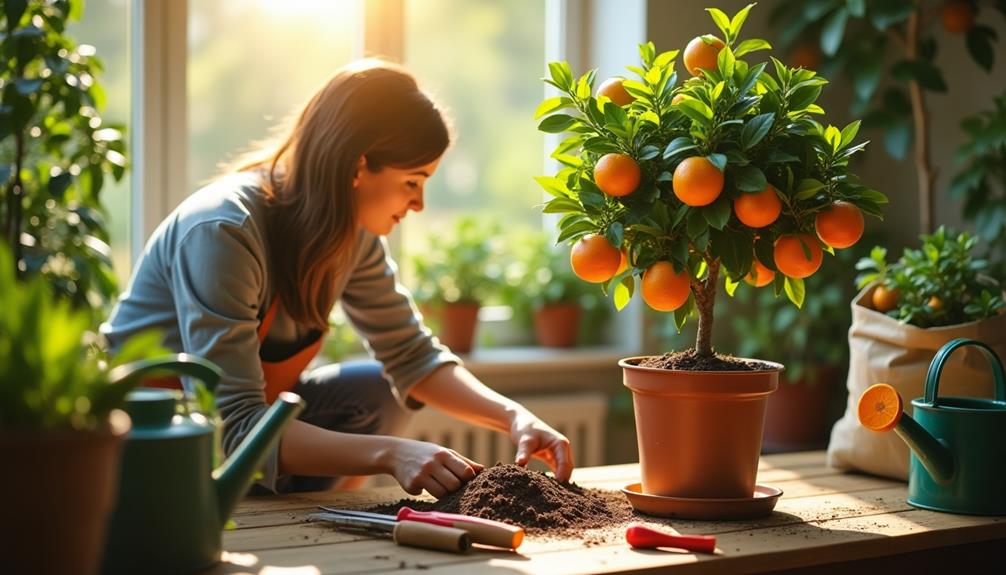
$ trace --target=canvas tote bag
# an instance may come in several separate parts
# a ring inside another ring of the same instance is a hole
[[[1006,361],[1006,314],[963,324],[925,329],[902,323],[867,306],[875,286],[870,285],[860,292],[852,302],[852,325],[849,332],[850,360],[847,385],[849,395],[845,412],[833,427],[827,453],[828,464],[834,467],[857,470],[907,481],[910,449],[895,433],[877,433],[862,427],[857,418],[858,399],[867,388],[876,383],[888,383],[903,396],[905,413],[912,414],[911,400],[923,396],[925,379],[930,363],[938,349],[951,340],[960,337],[975,339],[988,344],[1002,359]],[[939,387],[939,396],[992,397],[992,377],[989,362],[977,348],[967,347],[954,352],[944,367]]]

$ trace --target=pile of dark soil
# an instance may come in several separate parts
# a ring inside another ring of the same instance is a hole
[[[683,351],[666,353],[661,356],[653,356],[641,361],[638,366],[660,369],[694,371],[756,371],[773,370],[774,366],[758,361],[737,358],[727,355],[716,354],[711,357],[704,357],[697,355],[694,349],[688,349]]]
[[[601,528],[622,527],[633,520],[633,510],[622,494],[614,491],[583,488],[573,483],[559,483],[553,478],[543,473],[512,464],[497,464],[484,470],[460,489],[435,502],[407,499],[369,509],[376,513],[394,514],[404,505],[422,511],[432,510],[469,515],[521,525],[529,534],[584,538],[586,531]]]

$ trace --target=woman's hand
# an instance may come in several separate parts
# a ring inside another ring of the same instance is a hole
[[[482,465],[463,456],[453,450],[431,443],[407,439],[397,439],[383,455],[382,465],[399,483],[405,491],[412,495],[419,495],[424,489],[438,499],[458,489],[483,469]]]
[[[543,461],[550,466],[555,476],[556,480],[563,483],[569,481],[574,464],[569,441],[566,437],[529,412],[523,409],[516,412],[511,423],[511,438],[518,447],[515,460],[516,465],[525,466],[533,457]]]

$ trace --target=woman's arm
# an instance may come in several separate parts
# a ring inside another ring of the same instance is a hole
[[[550,465],[558,481],[564,482],[569,480],[574,464],[568,439],[546,424],[521,405],[487,387],[465,368],[455,364],[445,364],[430,373],[412,389],[410,395],[416,400],[427,403],[468,422],[508,433],[518,447],[515,462],[519,465],[525,465],[533,456],[541,459]]]
[[[438,498],[458,489],[465,482],[473,478],[482,466],[449,449],[430,443],[388,436],[354,434],[335,432],[296,419],[285,430],[279,447],[279,468],[281,474],[320,476],[348,476],[387,473],[392,475],[409,494],[418,495],[424,489]]]

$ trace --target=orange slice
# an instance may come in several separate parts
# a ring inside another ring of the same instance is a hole
[[[891,431],[899,422],[903,409],[903,401],[900,395],[891,385],[880,383],[868,388],[862,395],[858,404],[858,417],[862,425],[868,429],[879,432]]]

